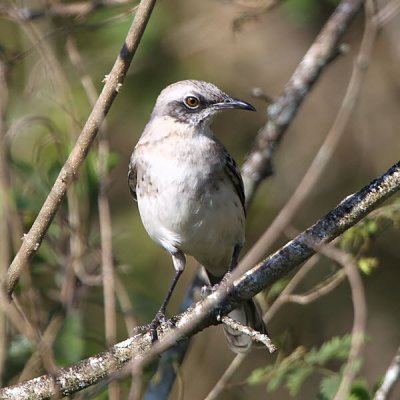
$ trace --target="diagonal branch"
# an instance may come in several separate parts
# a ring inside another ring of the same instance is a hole
[[[400,347],[399,347],[385,374],[383,381],[381,385],[375,394],[374,400],[385,400],[389,398],[389,396],[393,389],[395,384],[399,381],[400,377]]]
[[[109,110],[123,82],[155,4],[156,0],[142,0],[138,8],[133,22],[126,37],[125,42],[104,85],[103,89],[76,143],[63,167],[30,230],[24,237],[22,245],[9,268],[6,284],[7,292],[11,294],[22,272],[38,249],[49,226],[58,209],[60,204],[72,182],[76,179],[80,169],[103,121]]]
[[[340,51],[339,47],[343,36],[353,18],[362,8],[364,0],[342,0],[327,22],[293,74],[280,97],[267,107],[267,123],[260,129],[252,149],[248,156],[242,168],[242,173],[247,195],[246,200],[250,204],[255,190],[261,181],[272,174],[272,155],[277,143],[281,140],[285,132],[297,113],[301,104],[326,66],[333,60]]]
[[[176,318],[176,329],[166,327],[159,335],[160,340],[151,347],[151,339],[149,334],[135,336],[113,346],[109,350],[87,359],[71,367],[61,369],[56,376],[45,375],[12,387],[0,389],[0,399],[18,398],[27,400],[34,391],[37,399],[46,398],[54,394],[57,388],[63,395],[68,395],[91,385],[119,370],[130,361],[128,372],[135,373],[157,355],[175,345],[177,341],[184,337],[190,336],[216,323],[218,316],[227,314],[240,303],[254,296],[260,291],[291,271],[313,255],[320,246],[331,241],[356,223],[400,189],[400,161],[384,174],[356,193],[347,197],[334,209],[316,223],[269,257],[241,276],[237,276],[236,270],[229,281],[205,299]]]

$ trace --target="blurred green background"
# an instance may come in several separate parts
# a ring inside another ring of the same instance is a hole
[[[218,117],[213,126],[215,131],[240,165],[243,161],[258,130],[266,121],[266,103],[251,97],[251,88],[260,87],[272,98],[278,96],[334,7],[335,1],[289,0],[269,9],[269,1],[255,0],[172,0],[158,2],[125,82],[107,118],[105,129],[111,151],[107,162],[110,174],[107,187],[111,210],[115,272],[130,302],[129,312],[140,325],[150,321],[160,304],[173,273],[170,256],[152,242],[142,227],[136,205],[130,196],[127,184],[127,171],[130,154],[148,119],[157,95],[167,84],[184,79],[199,79],[212,82],[231,95],[253,103],[258,113],[229,112]],[[9,194],[16,203],[25,233],[30,227],[91,110],[91,106],[81,82],[82,74],[71,61],[69,42],[76,46],[81,58],[80,69],[88,74],[99,92],[104,77],[110,70],[131,22],[133,1],[117,7],[100,8],[84,16],[51,16],[24,23],[0,15],[0,56],[9,63],[9,100],[6,110],[7,134],[5,144],[12,190]],[[56,335],[54,350],[57,363],[67,365],[105,349],[103,301],[103,289],[98,278],[101,274],[100,241],[97,199],[99,189],[97,168],[98,152],[96,142],[68,200],[64,201],[30,269],[32,281],[22,280],[18,290],[39,327],[44,330],[53,315],[62,315],[62,324]],[[358,190],[399,159],[400,93],[400,19],[396,17],[384,26],[378,37],[366,80],[350,124],[325,172],[291,225],[299,230],[307,228],[346,196]],[[293,193],[331,126],[343,98],[360,42],[363,28],[363,16],[359,15],[344,38],[350,49],[327,68],[306,100],[274,155],[274,175],[262,185],[248,214],[247,231],[247,249],[259,237]],[[360,373],[371,390],[385,371],[400,341],[399,231],[387,222],[370,241],[365,253],[380,260],[372,274],[363,276],[368,304],[367,343]],[[351,294],[346,283],[310,306],[288,305],[283,307],[270,324],[269,332],[285,354],[302,344],[309,349],[350,331],[352,322]],[[203,399],[234,357],[227,348],[220,328],[214,327],[195,336],[181,372],[184,399]],[[32,353],[33,345],[10,326],[7,335],[8,350],[2,381],[3,386],[16,382]],[[257,399],[266,397],[265,384],[250,386],[238,384],[230,387],[220,399]],[[264,351],[255,351],[233,380],[241,384],[253,369],[274,362],[275,358]],[[172,301],[169,311],[171,315],[177,311],[184,292],[195,272],[195,262],[191,259]],[[304,291],[323,278],[332,270],[332,262],[324,260],[303,283]],[[299,399],[316,398],[320,377],[315,373],[295,397]],[[124,313],[117,304],[118,341],[128,336]],[[79,260],[71,260],[70,236],[74,228],[81,246]],[[14,2],[5,1],[3,7],[45,7],[42,1]],[[38,365],[24,370],[24,380],[40,375],[44,370]],[[282,388],[267,395],[269,399],[290,399],[288,391]],[[71,278],[69,270],[74,261],[82,268],[80,279]],[[75,216],[80,221],[77,226],[71,225],[71,203],[75,202]],[[287,236],[276,240],[275,248],[287,241]],[[121,398],[126,398],[127,382],[123,382]],[[103,391],[91,398],[107,398],[107,392]],[[169,398],[178,398],[178,386]],[[28,289],[34,292],[24,297]]]

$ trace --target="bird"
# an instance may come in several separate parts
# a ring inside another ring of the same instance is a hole
[[[205,269],[211,285],[217,285],[228,272],[235,268],[245,240],[245,225],[246,211],[243,181],[238,166],[227,150],[214,134],[210,127],[214,117],[222,111],[230,109],[256,110],[250,103],[229,96],[212,83],[198,80],[184,80],[172,84],[163,89],[157,99],[149,121],[134,149],[129,163],[128,182],[131,195],[136,200],[143,225],[150,237],[171,255],[175,274],[160,309],[149,326],[153,341],[157,339],[157,327],[166,320],[166,309],[175,287],[186,266],[186,254],[195,258]],[[249,300],[230,313],[232,318],[263,332],[265,328],[258,308],[253,300]],[[224,325],[225,336],[229,347],[236,353],[246,353],[251,347],[252,340],[249,336]]]

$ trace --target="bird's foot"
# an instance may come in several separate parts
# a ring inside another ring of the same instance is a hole
[[[231,271],[227,271],[219,283],[212,285],[204,285],[201,289],[201,294],[200,292],[201,300],[205,298],[209,295],[217,290],[218,288],[227,284],[232,274]]]
[[[143,332],[149,332],[151,337],[151,342],[153,343],[158,340],[158,333],[157,328],[158,330],[159,326],[162,331],[163,325],[166,325],[170,327],[175,327],[175,322],[173,318],[169,319],[168,320],[165,314],[162,310],[159,310],[156,314],[152,321],[148,324],[138,326],[134,328],[134,332],[140,331]]]

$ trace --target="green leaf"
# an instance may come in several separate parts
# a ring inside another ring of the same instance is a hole
[[[286,286],[288,284],[289,280],[288,278],[284,278],[280,279],[273,284],[268,291],[267,297],[267,301],[273,301],[283,290]]]
[[[346,335],[342,337],[335,337],[330,340],[322,345],[319,350],[312,349],[305,357],[305,360],[310,364],[314,364],[323,365],[327,362],[333,359],[339,359],[337,360],[345,359],[348,355],[351,343],[351,335]]]
[[[306,366],[299,368],[292,373],[288,376],[286,385],[288,389],[290,394],[293,396],[297,395],[300,390],[303,383],[306,379],[307,378],[314,372],[315,368],[311,366]]]
[[[259,384],[263,382],[265,382],[265,377],[272,371],[273,367],[274,366],[269,366],[262,368],[258,368],[252,371],[250,375],[246,380],[248,384],[253,385]]]
[[[329,376],[322,379],[320,385],[320,392],[322,396],[322,400],[329,400],[333,398],[339,387],[341,380],[341,376],[337,374],[334,375],[330,376]]]
[[[372,399],[372,395],[369,390],[366,381],[362,379],[358,379],[353,382],[351,390],[351,397],[352,397],[356,400],[370,400]]]

